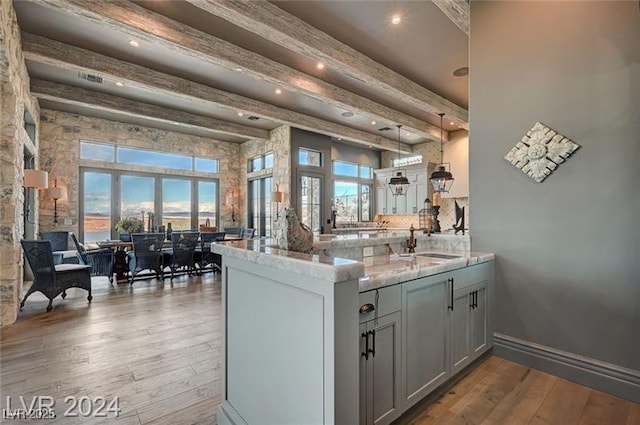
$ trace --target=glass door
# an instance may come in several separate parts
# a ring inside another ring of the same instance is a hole
[[[271,197],[271,193],[273,189],[273,178],[270,176],[252,180],[248,182],[249,204],[249,227],[255,229],[255,236],[262,236],[269,237],[273,235],[273,221],[275,218],[272,212],[273,208]]]
[[[299,181],[299,202],[300,220],[306,225],[315,233],[322,233],[323,229],[322,225],[323,221],[323,176],[309,173],[300,174]]]
[[[83,185],[82,208],[83,212],[82,231],[83,231],[82,240],[86,243],[101,241],[111,239],[112,219],[112,210],[111,206],[112,190],[112,176],[108,173],[93,172],[85,171],[82,176],[83,178]]]

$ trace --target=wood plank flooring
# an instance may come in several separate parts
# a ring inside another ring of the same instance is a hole
[[[44,312],[48,301],[38,293],[30,296],[15,325],[0,331],[0,403],[4,409],[6,396],[11,396],[15,406],[20,395],[28,401],[35,395],[55,397],[58,418],[45,423],[64,424],[93,424],[114,423],[126,425],[155,424],[215,424],[215,409],[221,404],[221,326],[220,276],[209,272],[202,277],[177,276],[173,284],[152,279],[136,281],[132,288],[127,285],[110,286],[105,278],[94,278],[93,302],[88,306],[85,290],[71,289],[66,300],[56,298],[52,313]],[[504,425],[640,425],[640,405],[623,400],[490,355],[480,362],[452,387],[428,398],[398,420],[397,424],[428,425]],[[65,396],[119,398],[121,411],[118,418],[63,417]],[[34,421],[6,421],[13,424],[30,423]]]

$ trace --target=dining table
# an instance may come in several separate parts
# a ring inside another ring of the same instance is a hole
[[[113,271],[116,275],[116,281],[119,283],[123,283],[128,281],[128,276],[127,251],[133,248],[133,242],[129,241],[113,240],[106,240],[104,241],[97,241],[96,243],[99,248],[110,248],[114,250],[114,262]],[[243,239],[236,234],[226,234],[224,239],[217,242],[235,241]],[[165,240],[163,245],[168,247],[171,246],[171,241]]]

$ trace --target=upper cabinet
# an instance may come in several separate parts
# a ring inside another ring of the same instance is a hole
[[[419,164],[402,167],[396,169],[392,168],[378,170],[374,170],[376,191],[375,210],[376,214],[417,214],[424,206],[424,202],[427,197],[432,198],[432,191],[428,178],[434,164]],[[395,175],[396,171],[401,171],[403,175],[408,178],[410,184],[406,196],[395,196],[390,192],[388,183],[390,178]]]
[[[469,196],[469,141],[468,132],[464,130],[453,132],[450,133],[450,141],[445,143],[443,148],[444,154],[443,153],[444,163],[450,163],[450,170],[454,178],[454,182],[449,193],[443,193],[441,198],[461,198]]]

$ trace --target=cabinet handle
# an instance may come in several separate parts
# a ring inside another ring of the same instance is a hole
[[[368,360],[369,356],[369,332],[365,332],[361,334],[361,337],[365,338],[365,347],[364,352],[361,353],[361,355],[365,357],[365,360]]]
[[[475,292],[474,299],[474,308],[477,308],[478,306],[478,290],[473,291]]]
[[[448,309],[451,310],[455,309],[454,308],[454,278],[449,278],[448,281],[450,284],[450,304],[448,305]]]
[[[375,352],[376,354],[375,347],[376,343],[375,342],[375,329],[368,332],[372,335],[372,346],[373,348],[368,350],[369,353],[371,353],[373,358],[375,358]]]
[[[368,303],[364,304],[360,307],[359,312],[361,314],[365,314],[371,312],[375,310],[375,306],[371,303]]]
[[[474,309],[474,292],[476,291],[473,291],[469,293],[470,299],[470,306],[469,304],[470,309]]]

